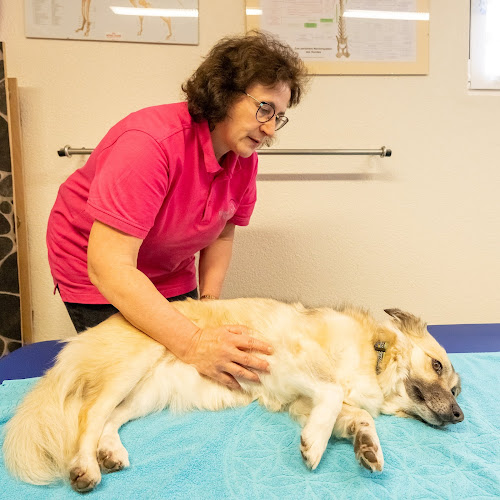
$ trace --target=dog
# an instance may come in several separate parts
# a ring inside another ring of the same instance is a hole
[[[126,422],[169,407],[173,411],[216,410],[247,405],[255,400],[272,412],[287,410],[302,426],[300,448],[305,464],[312,470],[318,466],[331,436],[351,439],[357,461],[369,471],[383,471],[384,459],[373,418],[381,413],[414,418],[438,427],[463,421],[464,415],[456,400],[461,388],[461,382],[445,351],[429,333],[421,319],[398,309],[385,309],[391,318],[385,323],[378,322],[367,311],[349,306],[334,308],[307,308],[298,303],[288,304],[271,299],[238,299],[200,302],[191,299],[171,304],[201,328],[229,324],[246,325],[260,338],[273,344],[273,355],[261,355],[270,364],[270,373],[260,373],[261,384],[238,379],[242,390],[233,390],[199,374],[195,368],[182,362],[164,347],[134,327],[118,314],[78,336],[68,339],[55,364],[37,383],[8,423],[3,449],[7,468],[16,477],[32,484],[45,484],[65,478],[77,492],[85,492],[94,489],[101,480],[101,473],[115,472],[129,465],[128,453],[120,441],[118,430]]]

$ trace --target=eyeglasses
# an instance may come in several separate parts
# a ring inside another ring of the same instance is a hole
[[[269,122],[275,116],[275,131],[277,131],[284,127],[289,121],[285,115],[279,114],[276,115],[276,111],[274,107],[271,103],[263,102],[260,101],[254,97],[247,93],[244,94],[251,98],[259,104],[259,106],[256,112],[256,118],[258,122],[263,123]]]

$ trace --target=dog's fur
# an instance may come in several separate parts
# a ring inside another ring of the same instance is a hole
[[[288,410],[303,426],[300,447],[305,463],[312,469],[317,468],[331,435],[352,440],[357,461],[370,471],[382,471],[384,461],[373,418],[381,412],[404,417],[413,417],[435,426],[463,421],[463,414],[455,399],[460,391],[460,379],[450,362],[445,351],[426,330],[426,325],[414,316],[396,309],[385,310],[393,319],[386,324],[377,323],[367,312],[351,307],[308,309],[299,304],[287,304],[269,299],[236,299],[204,302],[188,300],[173,305],[200,327],[234,324],[246,325],[274,346],[274,354],[266,356],[271,368],[270,373],[260,373],[261,384],[240,380],[242,391],[232,390],[200,375],[195,368],[180,361],[165,348],[132,326],[119,314],[78,336],[70,339],[59,355],[56,363],[28,395],[8,424],[4,445],[5,463],[13,475],[29,483],[44,484],[66,477],[76,491],[92,490],[101,481],[101,472],[113,472],[129,465],[128,455],[119,438],[118,430],[125,422],[168,407],[179,412],[194,409],[213,410],[246,405],[255,399],[271,411]],[[378,341],[387,342],[387,352],[378,365],[374,345]]]

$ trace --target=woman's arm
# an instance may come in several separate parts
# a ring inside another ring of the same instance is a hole
[[[219,298],[228,267],[231,259],[235,229],[235,225],[231,223],[227,223],[217,240],[200,252],[199,267],[200,296],[207,295]]]
[[[104,297],[119,310],[130,323],[166,347],[184,362],[194,365],[199,372],[233,388],[240,387],[234,377],[240,377],[255,381],[259,380],[257,375],[251,369],[267,371],[270,367],[266,361],[252,355],[249,351],[259,351],[267,354],[271,353],[271,346],[250,336],[248,328],[241,326],[229,326],[201,329],[174,308],[160,293],[146,275],[137,269],[137,258],[142,240],[121,232],[96,220],[92,227],[88,244],[88,271],[90,280],[99,290]]]

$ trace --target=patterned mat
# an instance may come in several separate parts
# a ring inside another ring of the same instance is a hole
[[[182,415],[173,415],[167,410],[126,424],[120,432],[122,440],[130,455],[131,468],[105,476],[96,490],[83,496],[72,491],[68,484],[49,486],[34,486],[21,483],[9,477],[0,458],[0,499],[84,499],[88,500],[165,499],[404,499],[477,499],[500,498],[500,435],[498,426],[500,411],[498,390],[500,379],[500,353],[468,353],[450,355],[456,370],[461,374],[463,391],[458,400],[465,414],[465,421],[444,430],[435,429],[417,421],[387,416],[378,417],[376,423],[385,458],[385,468],[383,474],[371,474],[356,463],[351,443],[345,441],[331,440],[319,466],[313,473],[304,466],[299,449],[300,427],[285,414],[271,414],[255,403],[245,408],[218,412],[198,412]],[[36,379],[5,381],[0,387],[0,434],[13,413],[13,409]]]

